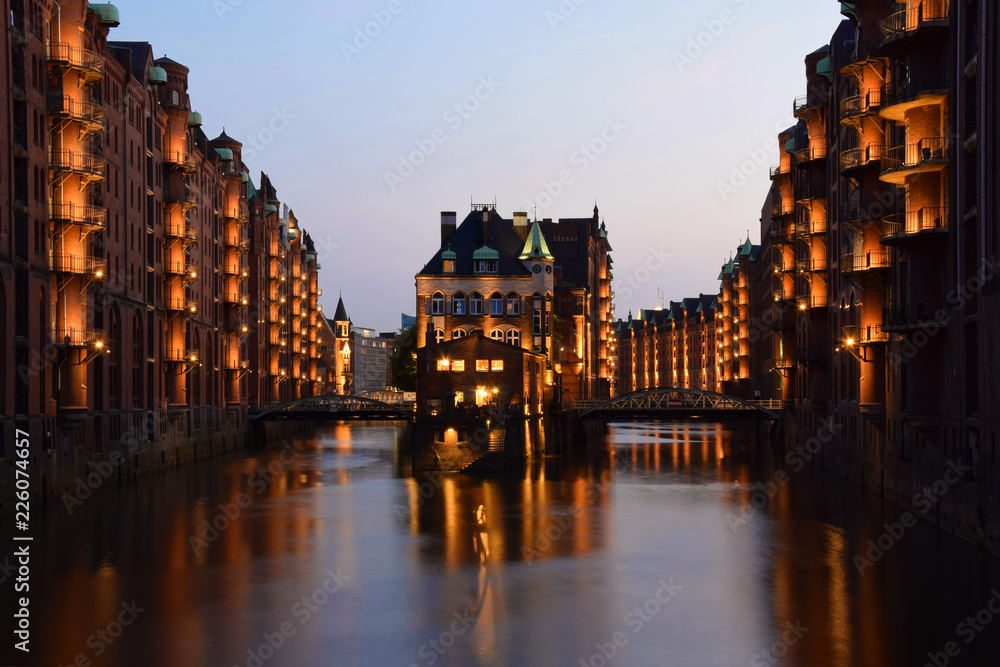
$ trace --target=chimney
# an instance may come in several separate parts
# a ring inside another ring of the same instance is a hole
[[[526,228],[528,225],[527,212],[514,212],[514,221],[513,223],[515,228]]]
[[[441,241],[443,246],[445,242],[455,230],[457,225],[457,216],[456,212],[444,211],[441,214]]]

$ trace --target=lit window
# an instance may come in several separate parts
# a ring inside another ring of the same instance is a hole
[[[476,362],[476,372],[489,372],[489,360],[477,359]]]
[[[469,315],[482,315],[483,311],[483,300],[481,294],[474,292],[470,295],[469,302]]]
[[[492,360],[491,365],[491,371],[503,371],[504,367],[504,363],[503,360]]]
[[[490,338],[494,340],[500,341],[504,341],[504,334],[502,330],[498,329],[495,329],[490,332]]]
[[[490,300],[490,311],[492,316],[503,316],[503,296],[498,292],[491,295]]]
[[[443,260],[443,273],[454,273],[456,269],[456,260]]]
[[[465,308],[466,304],[464,292],[458,292],[452,296],[452,311],[454,315],[465,315]]]
[[[443,294],[439,292],[435,292],[431,298],[431,314],[436,315],[441,315],[445,314],[445,299]]]
[[[456,372],[465,372],[465,367],[464,360],[456,360],[452,362],[451,369]]]
[[[452,332],[452,340],[457,339],[465,337],[469,333],[464,329],[460,328],[456,329]]]
[[[520,331],[516,329],[511,329],[506,332],[505,341],[509,344],[520,347]]]
[[[514,316],[519,315],[519,311],[520,299],[517,293],[512,292],[507,295],[507,314],[510,316]]]
[[[437,362],[437,371],[448,371],[450,367],[450,363],[448,359],[439,359]]]

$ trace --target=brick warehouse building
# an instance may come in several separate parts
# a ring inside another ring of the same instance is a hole
[[[255,188],[241,159],[241,144],[224,133],[210,141],[187,97],[188,68],[165,57],[154,61],[149,43],[108,41],[120,18],[114,5],[79,2],[47,3],[7,1],[8,41],[0,56],[5,106],[0,196],[4,218],[0,231],[0,402],[4,456],[11,461],[15,427],[29,431],[34,465],[48,494],[56,494],[90,463],[119,450],[126,452],[127,467],[146,469],[243,441],[248,408],[325,392],[316,345],[320,313],[315,245],[289,210],[279,216],[280,203],[266,174]]]
[[[761,247],[749,264],[749,388],[763,399],[783,399],[786,436],[790,445],[816,433],[827,419],[839,427],[836,437],[823,450],[824,465],[906,505],[918,490],[936,482],[950,461],[970,468],[964,482],[950,489],[936,510],[940,524],[1000,552],[1000,464],[997,460],[1000,403],[996,338],[1000,326],[998,209],[998,90],[1000,86],[1000,7],[982,0],[910,0],[902,4],[869,0],[841,3],[845,18],[828,45],[805,57],[807,94],[793,101],[797,124],[779,134],[780,162],[771,171],[772,184],[761,217]],[[619,354],[619,383],[632,372],[630,356]],[[723,294],[734,285],[723,276]],[[744,390],[739,385],[728,388],[746,397]]]
[[[553,392],[545,402],[609,397],[611,389],[610,341],[612,320],[610,244],[596,205],[592,218],[528,221],[527,213],[515,212],[512,221],[501,217],[493,205],[476,205],[459,226],[455,212],[441,213],[441,247],[416,277],[417,299],[417,346],[419,350],[431,341],[440,344],[483,329],[489,338],[544,355],[545,384]]]

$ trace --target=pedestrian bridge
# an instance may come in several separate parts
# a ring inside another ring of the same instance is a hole
[[[360,396],[336,395],[325,395],[294,400],[271,408],[250,416],[250,420],[329,420],[352,419],[378,420],[395,419],[408,419],[412,417],[412,412],[408,412],[396,406],[371,398]]]
[[[670,388],[658,388],[638,391],[601,402],[596,401],[576,402],[573,407],[580,411],[578,419],[644,419],[667,418],[691,418],[720,419],[732,417],[745,417],[763,419],[778,419],[779,415],[772,408],[780,408],[780,401],[757,402],[749,401],[717,393],[694,389]]]

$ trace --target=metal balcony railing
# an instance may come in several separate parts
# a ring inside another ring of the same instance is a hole
[[[65,347],[95,347],[102,342],[105,332],[97,330],[79,327],[57,328],[53,328],[52,337],[53,345]]]
[[[825,271],[828,267],[828,263],[826,257],[819,257],[815,258],[796,259],[796,265],[797,271],[801,273]]]
[[[103,178],[106,163],[104,158],[89,152],[84,152],[68,150],[51,150],[49,155],[50,167],[55,170],[62,171]]]
[[[842,273],[849,273],[869,271],[870,270],[888,268],[891,264],[891,251],[887,249],[881,249],[858,253],[846,254],[842,256],[840,269]]]
[[[72,46],[68,43],[58,42],[49,42],[47,52],[49,62],[79,70],[93,78],[103,78],[105,64],[102,56],[90,50]]]
[[[797,164],[803,164],[826,158],[828,152],[826,146],[809,146],[796,150],[795,155]]]
[[[881,160],[884,149],[883,145],[879,144],[870,144],[864,147],[854,148],[843,151],[840,155],[840,167],[842,171],[863,167]]]
[[[885,343],[889,342],[889,333],[884,331],[882,325],[869,325],[863,326],[846,326],[842,327],[842,338],[845,345],[865,345]]]
[[[936,314],[939,309],[939,305],[923,302],[925,303],[912,303],[888,306],[883,309],[883,330],[892,331],[897,331],[920,327],[936,321]]]
[[[901,37],[916,31],[930,23],[938,23],[949,20],[950,0],[922,0],[915,6],[911,6],[906,9],[890,15],[881,22],[881,28],[886,41]]]
[[[55,223],[76,224],[96,228],[105,228],[107,212],[103,207],[70,203],[50,202],[50,219]]]
[[[163,155],[163,159],[166,164],[177,166],[186,171],[196,171],[198,168],[198,160],[196,156],[185,151],[164,151]]]
[[[169,203],[178,203],[187,206],[199,206],[199,199],[197,194],[187,189],[182,188],[178,189],[164,189],[164,200]]]
[[[875,89],[861,94],[854,95],[841,100],[840,107],[840,118],[845,119],[877,113],[881,105],[881,90]]]
[[[178,363],[185,362],[197,362],[199,358],[198,350],[194,349],[189,349],[168,347],[164,350],[163,359],[166,362]]]
[[[913,169],[924,163],[943,162],[949,159],[951,141],[949,137],[933,137],[920,139],[917,143],[889,147],[884,154],[882,168],[883,172]]]
[[[164,298],[164,306],[167,310],[179,312],[183,311],[191,313],[196,313],[198,309],[198,303],[197,301],[184,298],[169,298]]]
[[[198,238],[198,230],[194,225],[183,222],[177,223],[169,223],[165,225],[164,230],[165,236],[175,238],[179,238],[191,242],[197,242]]]
[[[903,236],[933,229],[944,229],[948,227],[948,209],[944,207],[924,207],[907,213],[891,214],[884,217],[882,225],[882,236],[883,240],[895,237]]]
[[[164,261],[164,273],[171,275],[183,275],[193,280],[197,276],[196,267],[193,263],[189,263],[185,261]]]
[[[935,92],[947,93],[949,85],[947,69],[921,69],[910,73],[910,75],[889,81],[882,86],[882,100],[883,106],[887,107],[908,102],[914,100],[923,94]]]
[[[78,100],[68,95],[51,94],[47,98],[47,109],[51,115],[65,117],[84,123],[96,129],[102,127],[104,123],[104,109],[99,104]]]
[[[102,278],[106,272],[106,259],[80,254],[70,254],[52,254],[51,259],[52,272],[73,275],[88,276],[94,278]]]

